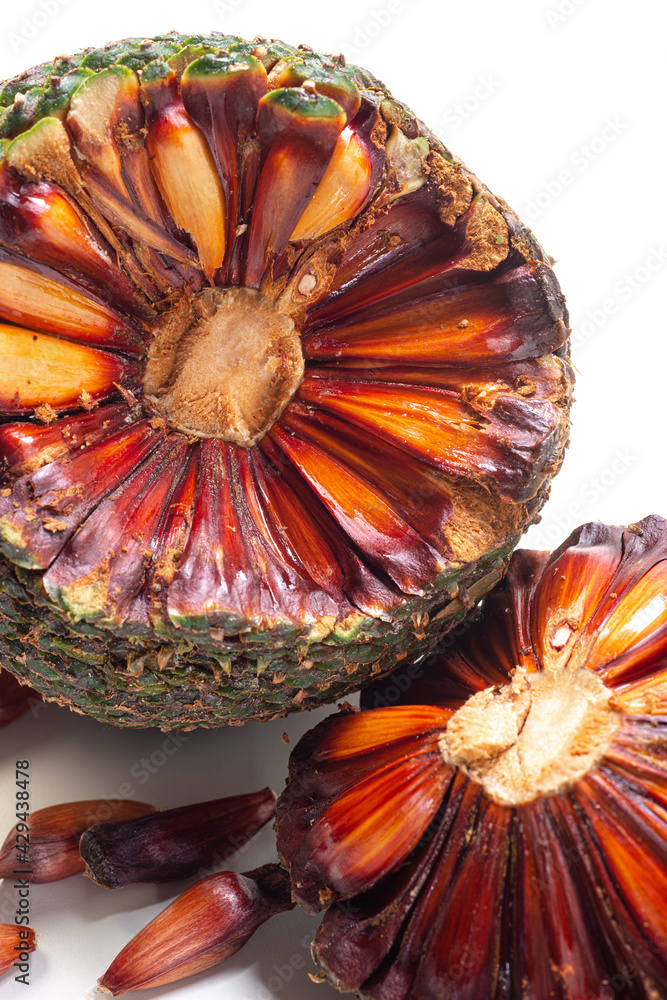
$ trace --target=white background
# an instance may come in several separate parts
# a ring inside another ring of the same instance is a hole
[[[0,40],[0,77],[7,77],[53,56],[128,36],[147,36],[174,28],[183,32],[219,30],[250,38],[259,33],[337,53],[372,70],[531,225],[544,247],[558,260],[556,271],[568,297],[574,333],[574,358],[579,374],[571,447],[542,520],[525,538],[532,547],[554,548],[583,520],[628,523],[652,512],[667,514],[665,458],[666,361],[664,289],[667,272],[667,213],[665,207],[665,14],[658,0],[466,0],[460,4],[409,0],[337,0],[329,4],[247,0],[116,0],[102,4],[87,0],[21,0],[3,6]],[[295,740],[325,712],[245,728],[190,733],[175,753],[164,753],[165,733],[117,731],[50,705],[0,731],[0,838],[12,824],[14,760],[31,760],[33,808],[68,800],[112,796],[127,782],[136,798],[164,808],[272,785],[282,788],[289,749],[279,739],[284,730]],[[30,991],[6,978],[1,984],[5,1000],[83,1000],[122,945],[183,887],[130,887],[112,894],[78,877],[32,890],[32,923],[40,934],[38,950],[32,958]],[[325,1000],[336,995],[331,987],[311,983],[308,935],[316,922],[297,911],[269,922],[227,966],[165,989],[143,994],[183,1000],[288,998],[292,1000]],[[273,857],[272,832],[266,829],[237,862],[244,871]],[[0,888],[0,920],[10,919],[16,898],[7,883]]]

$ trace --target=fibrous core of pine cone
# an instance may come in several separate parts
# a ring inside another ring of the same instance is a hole
[[[327,909],[312,949],[325,978],[366,1000],[498,1000],[502,998],[662,1000],[667,985],[667,520],[652,516],[626,529],[591,523],[579,529],[553,554],[520,549],[513,555],[506,578],[486,600],[465,632],[443,649],[364,690],[361,711],[334,714],[308,733],[292,753],[288,786],[278,802],[278,848],[290,871],[296,898],[310,913]]]
[[[567,360],[567,314],[555,274],[528,230],[380,82],[345,61],[262,39],[170,36],[130,40],[44,65],[5,84],[0,96],[0,428],[0,662],[48,697],[114,724],[188,727],[271,717],[336,698],[387,672],[403,658],[427,650],[498,580],[521,533],[536,518],[566,445],[573,375]]]

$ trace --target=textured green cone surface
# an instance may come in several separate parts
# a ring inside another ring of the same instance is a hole
[[[158,726],[164,729],[228,724],[239,725],[253,718],[267,720],[332,701],[357,689],[361,684],[388,673],[411,652],[428,652],[441,636],[463,618],[478,598],[501,579],[513,546],[479,566],[469,593],[462,588],[464,599],[436,603],[432,613],[439,619],[428,632],[418,624],[429,617],[421,602],[414,602],[419,611],[405,610],[406,620],[389,625],[370,619],[361,620],[355,634],[325,642],[273,647],[268,636],[254,641],[223,643],[201,637],[200,641],[112,636],[90,624],[69,622],[46,604],[36,605],[34,596],[5,563],[0,563],[0,664],[22,678],[29,678],[46,697],[105,722],[137,728]]]

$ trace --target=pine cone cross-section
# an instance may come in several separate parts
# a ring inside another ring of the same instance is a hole
[[[568,317],[557,280],[531,233],[379,81],[341,60],[267,40],[170,35],[150,40],[129,40],[36,68],[0,88],[0,663],[48,697],[118,725],[184,727],[269,718],[330,700],[388,672],[402,658],[429,649],[501,576],[512,548],[542,506],[566,448],[573,377],[568,361]]]
[[[292,753],[289,782],[278,803],[278,845],[291,874],[296,899],[311,913],[327,909],[312,947],[315,960],[333,984],[366,1000],[552,1000],[663,1000],[667,987],[667,520],[650,517],[626,529],[591,523],[580,528],[553,554],[520,549],[513,555],[505,580],[485,599],[477,621],[440,652],[375,683],[361,694],[363,711],[334,714],[305,735]]]

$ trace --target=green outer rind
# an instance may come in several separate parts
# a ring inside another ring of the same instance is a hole
[[[232,52],[255,54],[260,50],[263,63],[269,68],[282,58],[297,57],[329,67],[335,66],[337,73],[345,76],[360,89],[378,92],[382,97],[392,100],[387,88],[369,72],[355,65],[345,65],[343,57],[318,54],[304,46],[296,48],[274,39],[258,38],[250,42],[238,37],[214,32],[209,35],[189,36],[174,32],[152,39],[128,39],[99,48],[88,48],[73,56],[61,56],[51,62],[41,64],[15,77],[0,82],[0,138],[12,137],[30,127],[40,117],[38,101],[43,95],[55,89],[52,80],[81,67],[97,72],[117,62],[139,71],[152,61],[162,58],[169,59],[179,53],[187,55],[187,64],[203,54],[221,49]],[[16,93],[33,95],[26,101],[24,113],[13,105]],[[394,101],[396,105],[414,130],[414,117],[408,109]],[[441,150],[443,145],[420,123],[422,134],[428,135]]]
[[[347,640],[299,642],[277,648],[268,641],[217,641],[205,636],[184,636],[178,643],[152,636],[120,637],[81,621],[73,622],[54,612],[45,600],[39,600],[5,559],[0,558],[0,666],[27,680],[45,697],[106,723],[135,728],[158,726],[163,730],[241,724],[251,719],[267,720],[338,699],[391,672],[401,660],[430,651],[446,631],[452,628],[503,575],[519,536],[514,536],[480,562],[468,564],[447,580],[449,592],[459,592],[455,600],[441,592],[428,600],[411,600],[400,607],[401,616],[387,621],[364,617]],[[417,622],[427,613],[438,621],[425,633]],[[171,652],[170,660],[160,667],[158,659]]]
[[[362,67],[345,63],[344,57],[315,53],[307,46],[293,47],[279,40],[259,36],[250,42],[239,37],[215,32],[208,35],[186,35],[173,32],[151,39],[127,39],[98,48],[92,47],[71,56],[61,56],[49,63],[44,63],[0,83],[0,140],[13,137],[31,127],[40,118],[54,114],[54,108],[65,110],[71,92],[66,83],[60,85],[59,78],[79,68],[98,71],[118,62],[135,70],[142,69],[153,60],[180,56],[186,58],[181,69],[207,53],[214,53],[219,50],[261,55],[264,65],[269,68],[281,59],[292,57],[307,59],[346,77],[362,91],[370,92],[380,99],[383,118],[389,123],[398,126],[408,138],[425,137],[431,149],[452,162],[461,163],[431,130],[404,104],[396,99],[382,82]],[[471,175],[474,191],[484,191],[491,204],[503,213],[514,237],[520,236],[522,244],[528,252],[524,257],[553,263],[553,259],[544,253],[538,242],[504,201],[491,193],[475,176]],[[13,103],[16,93],[21,93],[27,98],[22,108],[16,109]]]
[[[304,97],[303,91],[295,88],[281,88],[270,92],[264,100],[283,111],[294,112],[304,117],[329,118],[336,118],[341,115],[342,107],[330,99],[318,95],[312,98],[308,96]]]
[[[152,39],[127,39],[98,48],[87,48],[72,56],[61,56],[50,62],[41,64],[14,77],[0,82],[0,140],[13,137],[31,127],[40,118],[66,108],[70,93],[67,83],[60,85],[59,78],[79,68],[98,71],[118,62],[138,70],[154,60],[181,56],[184,60],[180,70],[203,55],[220,50],[260,55],[266,68],[271,68],[280,59],[292,57],[308,59],[345,76],[361,90],[380,99],[383,118],[389,123],[398,126],[408,138],[425,137],[431,149],[452,162],[461,163],[429,128],[404,104],[396,99],[382,82],[362,67],[345,63],[344,57],[316,53],[307,46],[293,47],[279,40],[258,36],[251,42],[236,36],[213,32],[207,35],[186,35],[173,32]],[[525,259],[537,259],[552,264],[554,259],[545,254],[536,239],[504,201],[491,193],[474,175],[470,175],[474,191],[484,191],[491,204],[502,212],[514,237],[520,237]],[[17,109],[13,103],[17,92],[26,96],[25,104]]]
[[[240,724],[252,718],[269,719],[334,701],[391,672],[404,657],[414,658],[431,650],[442,638],[498,580],[520,535],[505,538],[483,559],[442,580],[438,592],[429,598],[407,598],[393,619],[382,621],[359,614],[358,626],[346,636],[333,634],[323,641],[309,642],[299,635],[286,640],[270,633],[221,642],[183,630],[175,634],[120,636],[82,621],[74,621],[34,592],[39,575],[13,568],[0,554],[0,665],[28,681],[46,697],[107,723],[138,728],[156,725],[165,730]],[[268,67],[285,57],[305,57],[346,76],[379,105],[385,122],[398,126],[408,138],[425,137],[431,149],[452,162],[461,163],[406,106],[395,100],[380,81],[359,67],[344,64],[341,57],[323,56],[262,38],[250,43],[229,35],[187,36],[174,33],[151,40],[131,39],[44,64],[0,85],[0,106],[10,104],[0,116],[0,139],[17,135],[37,122],[42,107],[53,107],[59,100],[50,79],[81,67],[97,71],[119,62],[137,70],[154,60],[180,54],[180,70],[200,56],[218,49],[254,54]],[[504,266],[527,260],[552,262],[513,211],[461,165],[476,194],[481,192],[506,220],[512,245]],[[562,400],[563,418],[560,439],[556,442],[548,480],[528,506],[524,531],[534,522],[548,495],[550,479],[559,469],[568,442],[570,398]],[[559,287],[553,286],[554,309],[562,308],[564,324],[569,321]],[[426,612],[432,620],[425,635],[410,616],[414,614],[421,623]],[[31,95],[18,109],[12,103],[17,92]],[[570,350],[567,343],[555,354],[567,358]],[[458,591],[463,598],[449,599]]]

